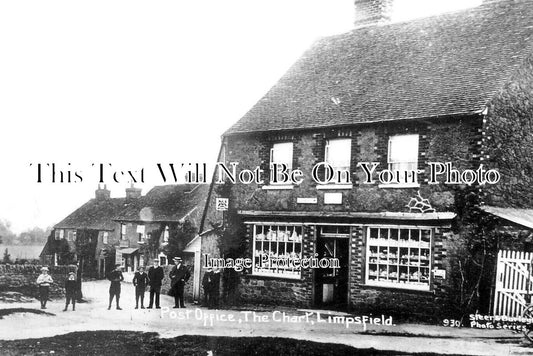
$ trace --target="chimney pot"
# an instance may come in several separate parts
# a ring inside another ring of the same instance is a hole
[[[390,21],[392,10],[393,10],[394,0],[354,0],[355,12],[355,26],[358,27],[383,23]]]
[[[98,184],[98,188],[95,192],[95,198],[98,200],[102,200],[109,199],[110,197],[110,191],[106,189],[106,185],[105,184],[103,190],[100,185],[101,184]]]

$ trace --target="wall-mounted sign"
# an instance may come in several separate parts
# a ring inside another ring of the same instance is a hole
[[[444,269],[433,269],[434,277],[438,277],[444,279],[446,278],[446,270]]]
[[[317,204],[317,199],[316,197],[312,198],[298,197],[297,199],[297,203],[300,204]]]
[[[227,211],[229,206],[229,199],[227,198],[216,198],[216,210],[219,211]]]
[[[324,204],[342,204],[342,193],[325,193],[324,196]]]

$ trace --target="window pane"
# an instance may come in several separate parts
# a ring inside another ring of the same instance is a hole
[[[271,163],[279,163],[286,164],[289,169],[292,169],[293,149],[293,143],[277,143],[273,145],[271,159]]]
[[[351,150],[351,139],[335,139],[328,141],[326,146],[325,161],[335,169],[340,170],[349,170],[350,166]]]
[[[392,163],[407,162],[405,163],[413,162],[417,162],[418,158],[418,135],[399,135],[390,137],[389,148],[389,162]]]

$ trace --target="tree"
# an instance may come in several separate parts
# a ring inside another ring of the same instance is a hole
[[[10,254],[8,253],[8,249],[6,248],[4,252],[3,259],[3,263],[12,263]]]
[[[171,259],[181,254],[187,243],[191,241],[197,233],[197,229],[192,222],[186,219],[183,223],[179,224],[173,224],[168,227],[170,228],[169,235],[170,233],[168,244],[165,248],[165,254],[167,254],[168,258]]]

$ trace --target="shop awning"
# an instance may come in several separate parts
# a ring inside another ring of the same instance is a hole
[[[119,250],[122,254],[132,254],[138,251],[138,248],[123,248]]]
[[[497,207],[491,206],[482,206],[481,209],[486,212],[493,215],[523,226],[528,228],[533,229],[533,209],[506,208]]]

